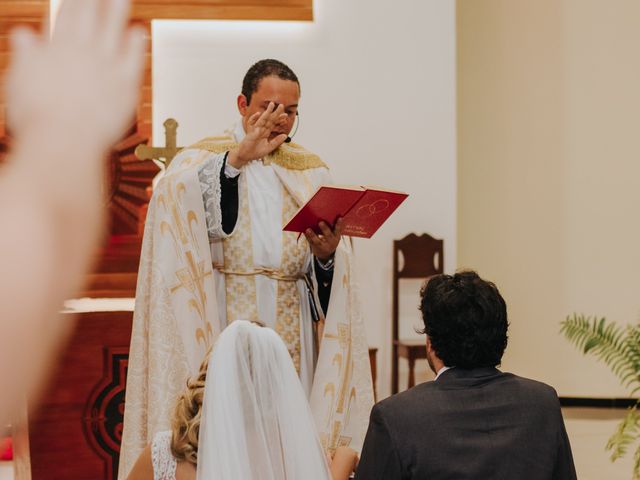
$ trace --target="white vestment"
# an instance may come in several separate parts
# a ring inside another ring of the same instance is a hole
[[[329,171],[319,158],[295,144],[284,144],[263,160],[251,162],[243,168],[238,183],[239,205],[237,222],[233,232],[226,236],[222,229],[220,173],[224,163],[224,153],[235,146],[243,133],[239,128],[225,136],[208,138],[179,153],[154,191],[146,223],[138,282],[128,373],[124,427],[118,478],[125,478],[139,454],[158,431],[169,430],[175,402],[188,377],[196,374],[206,352],[225,325],[236,319],[260,320],[279,333],[290,353],[309,399],[323,447],[329,451],[343,444],[359,450],[363,442],[373,401],[372,383],[365,335],[353,273],[353,258],[350,240],[343,237],[335,256],[335,266],[329,306],[314,370],[314,331],[307,288],[301,276],[312,269],[312,258],[305,237],[281,230],[284,224],[321,184],[330,183]]]
[[[249,162],[243,169],[238,181],[239,206],[238,219],[233,233],[228,237],[209,222],[213,265],[226,265],[225,271],[235,270],[228,263],[238,264],[238,256],[243,256],[247,263],[240,268],[245,274],[247,270],[264,270],[267,274],[259,275],[228,275],[215,268],[214,275],[218,304],[219,317],[222,327],[237,319],[259,320],[280,333],[290,350],[306,393],[310,396],[314,369],[314,337],[313,324],[305,279],[299,278],[293,282],[284,282],[277,279],[278,274],[269,276],[268,272],[280,272],[291,277],[301,277],[312,269],[312,258],[305,236],[298,239],[296,234],[282,231],[282,227],[295,213],[299,207],[292,195],[287,191],[278,175],[286,175],[286,170],[276,165],[266,165],[261,160]],[[309,177],[310,185],[302,185],[292,182],[298,188],[305,188],[299,194],[308,197],[307,188],[331,182],[328,169],[323,167],[305,169],[305,175]],[[220,174],[220,163],[224,158],[224,154],[218,154],[217,158],[200,168],[200,180],[211,186]],[[239,122],[232,132],[236,142],[240,142],[244,136],[243,125]],[[209,197],[205,194],[205,203],[209,204],[207,210],[213,210],[213,204],[219,204],[221,198],[216,195]],[[287,319],[282,316],[292,316],[296,318]]]

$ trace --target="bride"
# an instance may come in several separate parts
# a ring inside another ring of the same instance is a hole
[[[329,466],[317,436],[315,426],[307,400],[286,347],[276,332],[259,324],[242,320],[231,323],[220,335],[211,353],[204,362],[197,378],[191,380],[179,399],[173,420],[171,431],[159,432],[140,456],[129,475],[127,480],[346,480],[354,469],[357,458],[353,450],[342,447],[337,450]]]

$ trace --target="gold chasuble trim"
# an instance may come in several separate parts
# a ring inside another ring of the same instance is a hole
[[[326,164],[321,160],[319,156],[308,151],[298,144],[292,143],[287,144],[283,144],[264,159],[265,164],[273,163],[289,170],[303,170],[315,168],[328,168]]]
[[[241,181],[239,185],[239,209],[237,223],[234,234],[222,241],[223,248],[224,268],[231,270],[245,270],[254,266],[250,218],[248,191],[246,183]],[[257,294],[255,276],[227,275],[225,277],[227,324],[239,319],[259,321],[257,306]]]
[[[286,345],[289,351],[298,374],[300,373],[301,351],[300,326],[301,306],[297,283],[278,281],[277,289],[276,316],[276,330]],[[296,233],[282,231],[281,271],[290,276],[299,275],[303,270],[305,261],[309,248],[306,238],[298,242]],[[282,189],[283,203],[282,212],[284,222],[296,213],[297,207],[293,198],[283,186]]]
[[[305,170],[315,168],[328,168],[326,164],[321,160],[319,156],[308,151],[298,144],[293,143],[283,144],[270,154],[263,159],[264,164],[268,165],[272,163],[290,170]],[[238,144],[231,135],[226,136],[208,137],[187,148],[192,149],[205,150],[214,153],[222,153],[235,148]]]

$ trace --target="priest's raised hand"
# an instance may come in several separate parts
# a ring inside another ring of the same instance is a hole
[[[287,139],[287,134],[283,133],[278,133],[278,128],[286,123],[287,119],[287,115],[284,111],[284,106],[281,104],[277,106],[271,101],[268,106],[264,111],[255,113],[248,119],[246,127],[246,135],[237,147],[231,150],[228,157],[227,162],[232,166],[239,169],[251,161],[260,159],[272,152],[282,144]]]

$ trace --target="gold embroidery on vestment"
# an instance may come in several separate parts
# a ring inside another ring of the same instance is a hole
[[[285,343],[292,357],[296,370],[300,373],[301,342],[300,335],[300,318],[301,312],[300,297],[296,283],[279,281],[278,282],[276,310],[276,329]],[[303,270],[309,247],[306,239],[298,242],[296,233],[282,231],[282,247],[281,270],[285,275],[292,276],[299,275]],[[282,189],[283,206],[282,213],[283,221],[287,221],[295,213],[297,208],[293,198],[283,186]]]
[[[264,164],[268,165],[272,163],[290,170],[303,170],[322,167],[327,168],[327,166],[317,155],[310,152],[299,145],[294,143],[282,145],[263,159]],[[205,150],[214,153],[223,153],[237,147],[238,144],[231,135],[226,136],[212,137],[208,137],[186,148],[190,149]]]
[[[239,182],[239,206],[237,222],[233,235],[223,240],[222,245],[223,249],[224,267],[233,270],[244,270],[253,268],[253,250],[248,191],[246,182]],[[256,321],[260,320],[258,314],[255,276],[225,275],[225,280],[227,323],[240,319]]]

